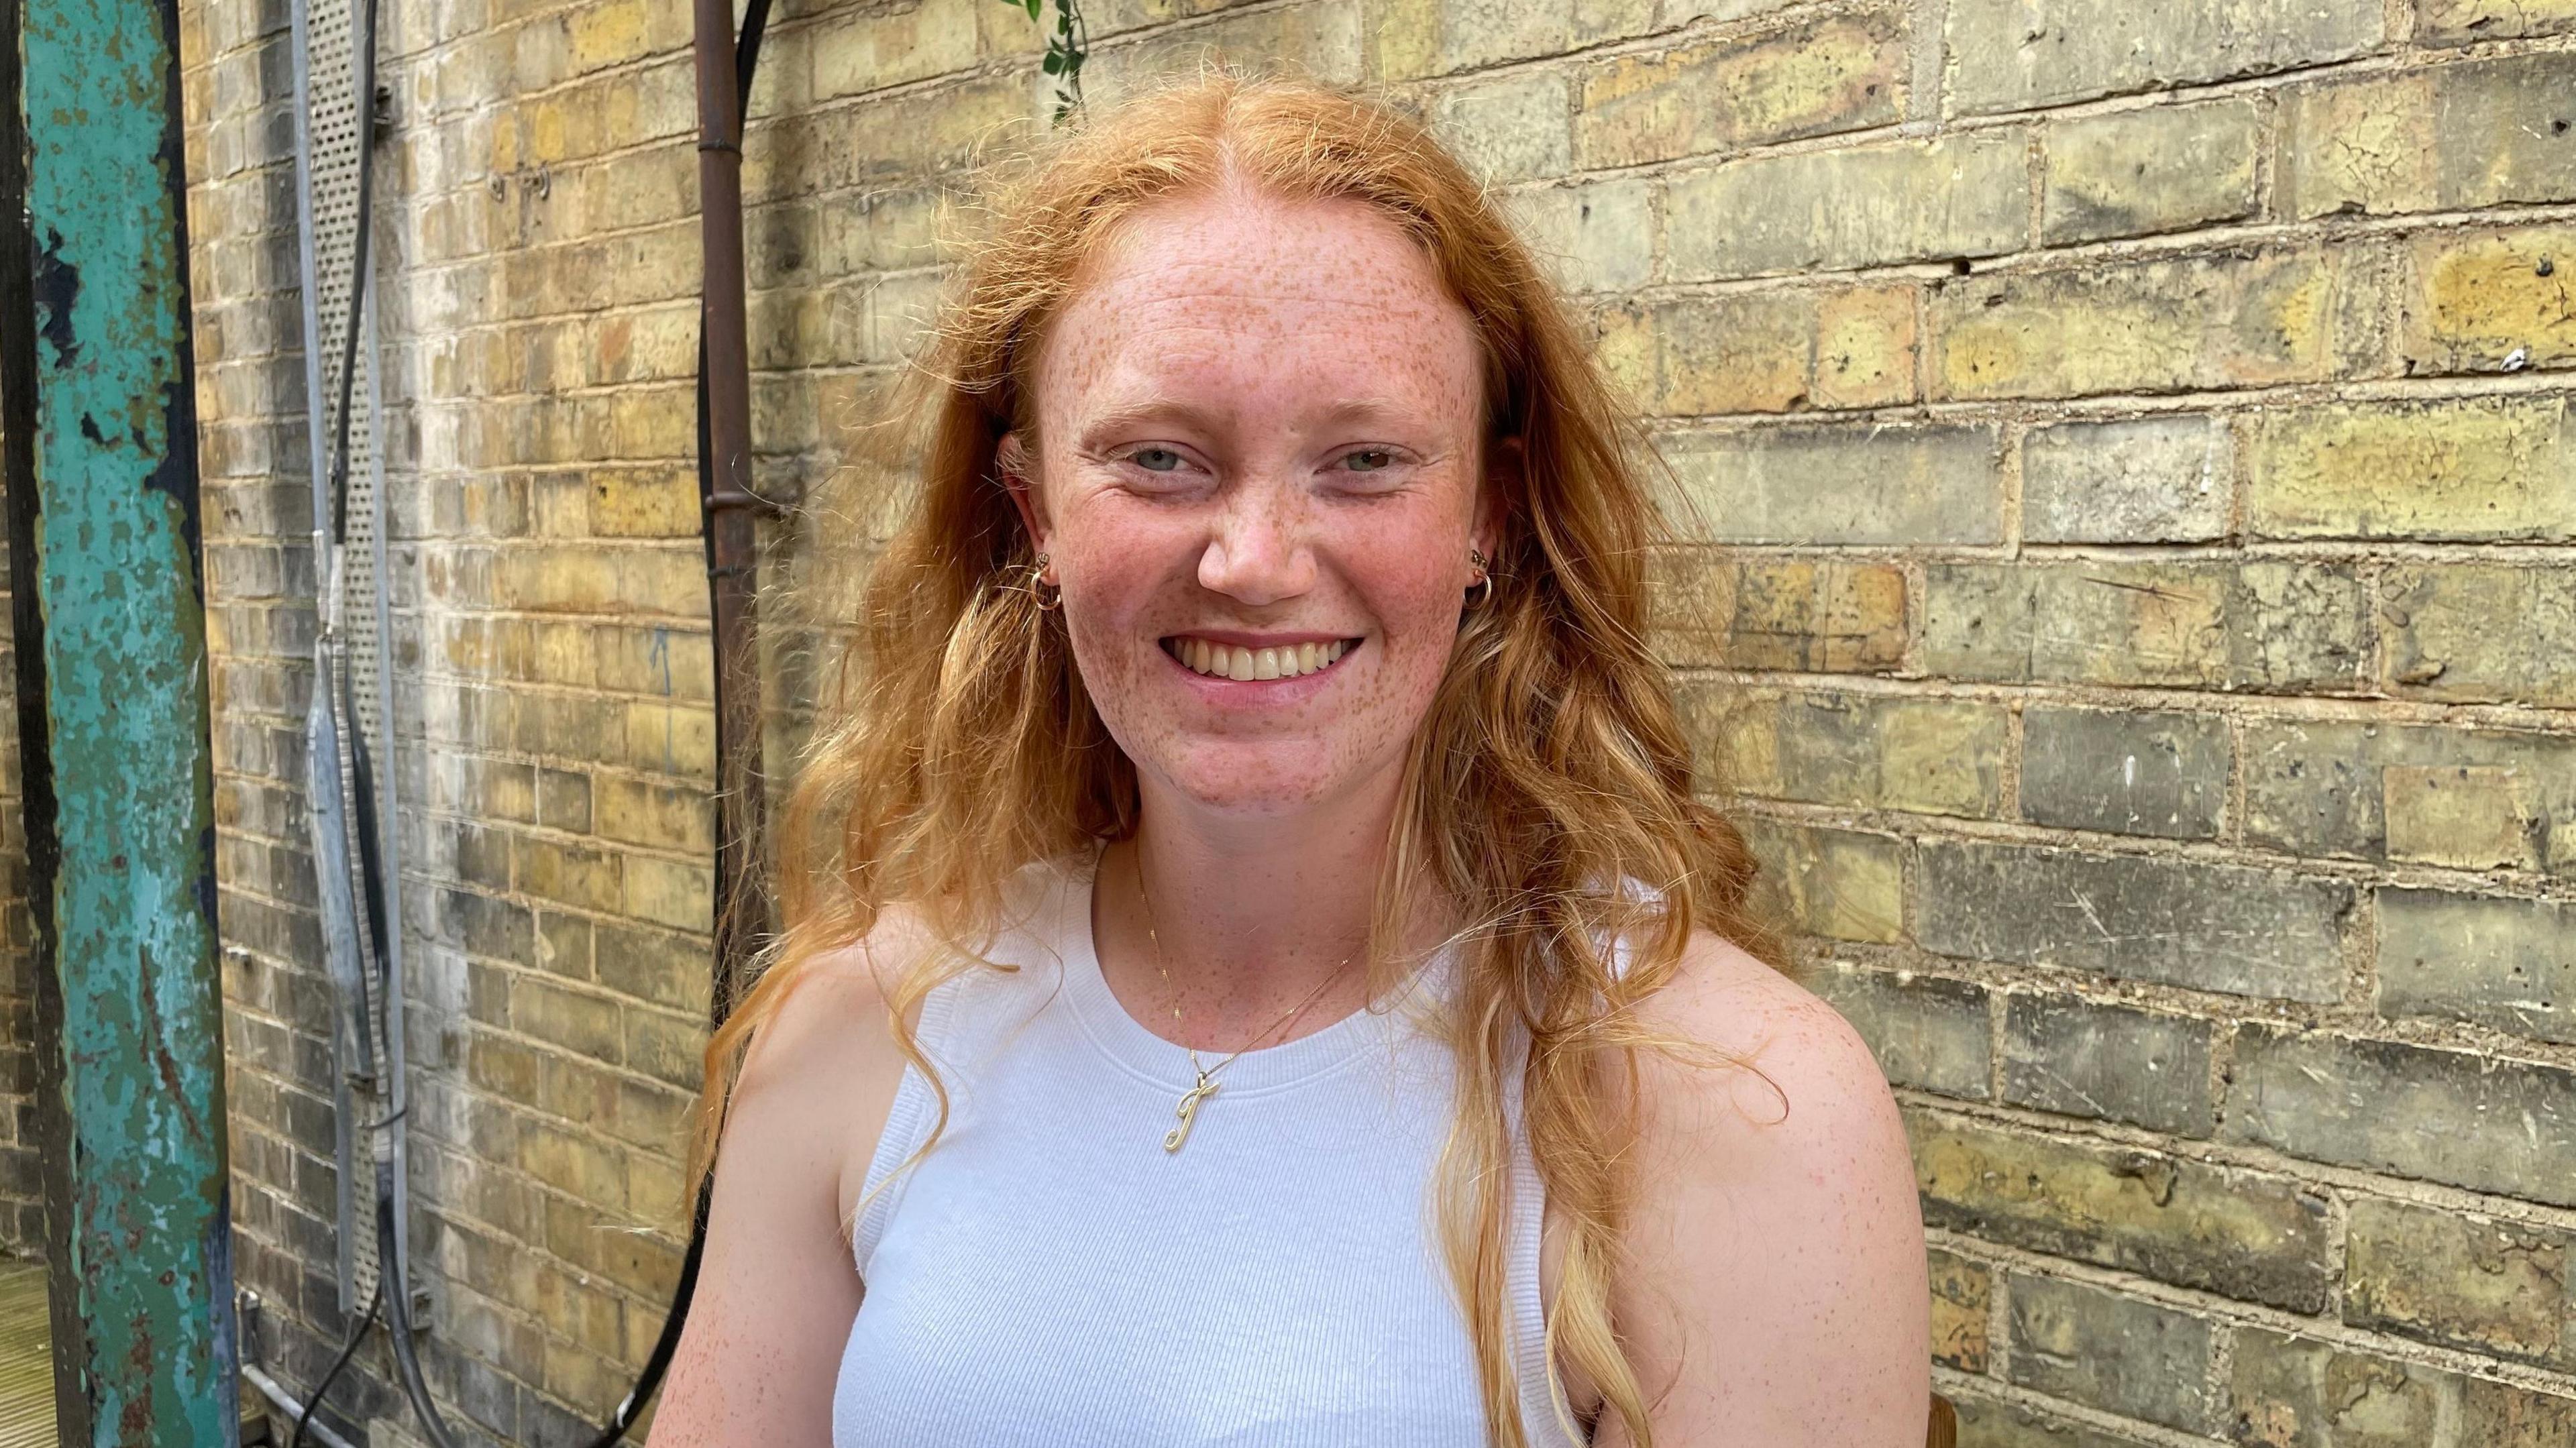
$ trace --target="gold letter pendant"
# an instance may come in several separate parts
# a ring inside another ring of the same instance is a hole
[[[1179,1124],[1169,1132],[1162,1142],[1166,1153],[1176,1153],[1187,1140],[1194,1124],[1195,1116],[1203,1100],[1214,1093],[1221,1084],[1203,1071],[1199,1074],[1198,1083],[1181,1097],[1176,1110]]]

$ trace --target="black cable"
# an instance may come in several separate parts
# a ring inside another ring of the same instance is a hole
[[[335,1381],[352,1358],[357,1347],[372,1324],[383,1298],[383,1279],[380,1273],[374,1291],[364,1311],[351,1327],[342,1346],[330,1367],[307,1396],[296,1418],[288,1448],[302,1448],[308,1424]]]

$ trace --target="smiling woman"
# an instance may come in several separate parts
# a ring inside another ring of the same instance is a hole
[[[1469,176],[1418,128],[1382,106],[1302,85],[1217,75],[1131,102],[1004,175],[915,382],[928,435],[903,526],[870,579],[859,697],[816,744],[781,831],[786,928],[757,987],[710,1047],[701,1154],[716,1176],[704,1275],[653,1440],[818,1445],[1919,1444],[1929,1349],[1924,1247],[1904,1135],[1886,1086],[1853,1033],[1776,969],[1780,948],[1744,903],[1755,870],[1735,830],[1701,799],[1661,669],[1642,641],[1650,515],[1621,420],[1558,300]]]

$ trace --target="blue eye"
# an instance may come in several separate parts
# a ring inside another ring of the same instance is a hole
[[[1177,469],[1182,460],[1176,452],[1167,448],[1149,446],[1138,449],[1129,455],[1129,460],[1151,472],[1168,472]]]
[[[1365,472],[1381,470],[1392,465],[1393,459],[1391,452],[1385,449],[1362,449],[1345,455],[1344,462],[1352,464],[1352,470]]]

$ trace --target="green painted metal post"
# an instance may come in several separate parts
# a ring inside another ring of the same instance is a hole
[[[37,924],[39,1069],[59,1433],[64,1444],[237,1444],[238,1426],[215,896],[211,759],[181,137],[179,32],[175,0],[0,0],[0,343],[0,391],[30,890]]]

